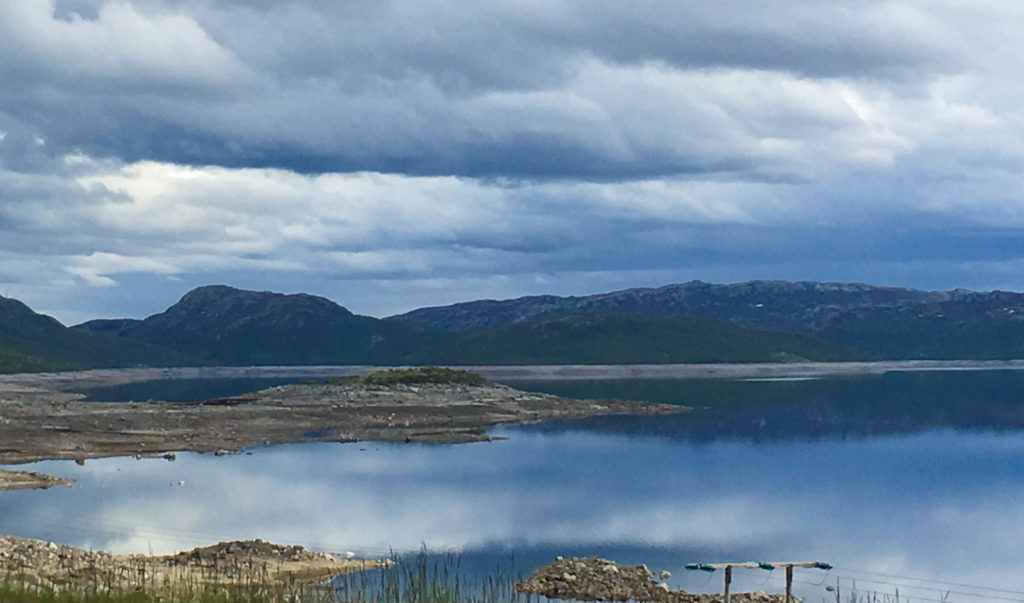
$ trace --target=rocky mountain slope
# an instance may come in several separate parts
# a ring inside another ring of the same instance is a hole
[[[758,281],[722,285],[693,281],[657,288],[638,288],[578,297],[534,296],[500,301],[482,300],[437,307],[423,308],[389,318],[395,321],[456,331],[462,331],[511,325],[540,316],[566,315],[597,311],[627,313],[654,316],[680,315],[715,319],[753,328],[815,333],[843,313],[860,308],[901,307],[905,305],[935,303],[953,299],[959,292],[933,292],[904,288],[880,287],[855,283],[837,283]],[[1024,295],[1014,294],[1020,298],[1019,303],[1024,303]]]

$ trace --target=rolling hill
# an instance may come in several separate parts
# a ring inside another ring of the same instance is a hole
[[[179,353],[136,341],[115,339],[107,335],[89,333],[67,328],[55,319],[35,312],[18,300],[0,297],[0,372],[13,372],[103,367],[115,367],[162,364],[166,365],[187,363],[189,358]]]
[[[406,325],[354,314],[332,301],[311,295],[248,291],[224,286],[207,286],[192,290],[166,311],[141,320],[93,321],[74,327],[79,330],[108,335],[174,350],[203,363],[227,365],[379,364],[391,363],[406,356],[429,340],[429,336]]]

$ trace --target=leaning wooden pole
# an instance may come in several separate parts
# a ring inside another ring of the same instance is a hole
[[[786,565],[786,578],[785,603],[791,603],[792,584],[793,576],[793,565]]]
[[[730,603],[730,589],[732,570],[732,566],[728,565],[724,568],[724,603]]]

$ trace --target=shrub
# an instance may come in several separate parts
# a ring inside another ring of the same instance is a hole
[[[367,384],[378,385],[411,384],[449,384],[482,385],[487,383],[486,379],[480,375],[470,371],[432,366],[410,368],[379,370],[362,377],[355,377],[355,381]]]

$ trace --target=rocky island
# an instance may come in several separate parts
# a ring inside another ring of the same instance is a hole
[[[525,392],[487,381],[468,371],[430,368],[381,371],[365,376],[275,387],[241,396],[194,402],[103,403],[82,401],[79,394],[35,388],[10,388],[0,391],[0,465],[12,465],[42,460],[67,459],[83,462],[91,457],[172,455],[181,451],[227,454],[250,446],[314,441],[347,442],[366,441],[456,443],[489,440],[486,430],[496,425],[607,414],[658,414],[685,411],[680,406],[607,400],[574,400],[546,394]],[[48,476],[23,472],[0,472],[0,489],[53,486],[63,481]]]

